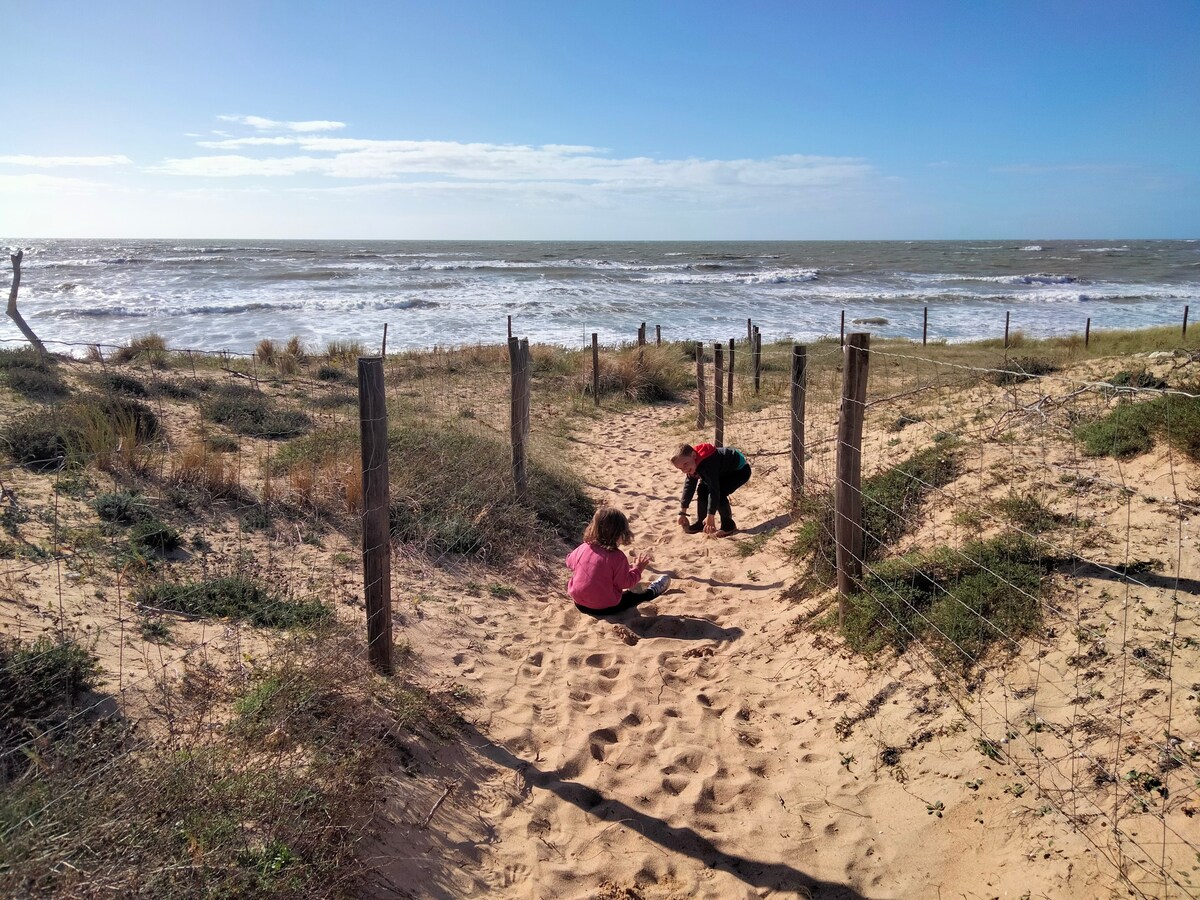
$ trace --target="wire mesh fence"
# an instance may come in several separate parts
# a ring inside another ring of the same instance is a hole
[[[850,600],[843,639],[864,653],[903,652],[941,679],[976,733],[978,752],[1011,765],[1019,783],[1081,832],[1136,894],[1193,891],[1200,759],[1198,545],[1192,521],[1199,505],[1197,391],[1189,386],[1191,356],[1145,358],[1132,370],[1110,360],[1089,360],[1061,372],[999,347],[983,357],[886,343],[870,350],[863,445],[861,581]],[[78,346],[52,364],[6,360],[9,401],[0,483],[3,487],[0,625],[22,647],[22,672],[54,658],[67,638],[81,640],[102,663],[93,693],[30,729],[5,734],[0,771],[11,785],[31,776],[30,755],[111,707],[145,729],[107,757],[110,766],[217,731],[215,720],[181,700],[177,688],[190,682],[198,696],[210,671],[228,674],[246,693],[261,683],[264,659],[278,662],[267,627],[326,617],[334,605],[362,622],[362,534],[363,467],[354,348],[313,357],[286,347],[256,354]],[[712,343],[604,347],[597,375],[590,351],[532,347],[531,496],[521,503],[512,488],[510,362],[504,347],[469,347],[387,355],[384,361],[390,452],[388,528],[399,569],[419,585],[437,567],[503,561],[521,532],[578,538],[590,505],[544,448],[563,433],[563,413],[645,400],[695,398],[695,356],[703,352],[709,401],[722,389],[723,443],[744,451],[778,503],[779,528],[794,518],[811,573],[828,578],[833,554],[843,351],[835,339],[806,347],[802,498],[792,497],[792,343],[737,340],[723,343],[723,381],[717,386]],[[69,796],[59,795],[5,821],[3,837],[12,842]],[[71,789],[85,797],[111,769],[89,767]],[[420,608],[411,597],[393,612],[398,625]],[[311,708],[302,701],[272,727]],[[277,765],[292,766],[280,744]],[[282,685],[302,678],[285,669]]]

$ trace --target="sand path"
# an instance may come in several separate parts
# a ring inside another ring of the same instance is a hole
[[[682,477],[667,462],[681,439],[701,440],[680,421],[678,408],[644,408],[605,417],[577,446],[576,470],[589,473],[594,497],[625,510],[636,536],[629,553],[653,550],[652,573],[669,572],[675,580],[666,595],[610,623],[580,615],[565,597],[565,567],[541,589],[503,603],[482,602],[431,657],[430,665],[471,688],[480,701],[469,744],[477,755],[460,767],[472,784],[446,806],[441,874],[426,866],[413,896],[560,898],[922,897],[961,896],[1091,896],[1079,875],[1088,865],[1085,847],[1058,846],[1034,859],[1038,821],[1001,788],[1004,775],[971,748],[959,715],[925,670],[898,659],[883,671],[842,653],[835,637],[798,625],[797,616],[813,610],[781,596],[795,570],[782,554],[793,530],[769,536],[786,523],[787,457],[765,450],[787,445],[778,422],[745,423],[735,436],[756,469],[753,479],[733,497],[742,533],[730,540],[684,534],[675,523]]]

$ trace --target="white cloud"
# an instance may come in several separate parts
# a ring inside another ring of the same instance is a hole
[[[378,140],[313,136],[300,136],[200,142],[207,149],[232,149],[245,147],[296,146],[302,155],[258,158],[242,155],[215,155],[166,160],[150,170],[159,174],[217,178],[316,175],[339,179],[383,180],[391,191],[396,179],[410,179],[419,191],[431,180],[464,185],[565,183],[606,187],[613,190],[804,189],[862,181],[875,175],[875,169],[860,158],[792,154],[753,159],[656,159],[645,157],[613,158],[595,147],[561,144],[539,146],[435,141]]]
[[[93,156],[88,157],[60,156],[8,155],[0,157],[0,163],[5,164],[44,168],[71,167],[97,167],[127,165],[133,162],[125,155]]]
[[[223,121],[246,125],[261,131],[288,131],[301,133],[336,130],[346,127],[345,123],[334,121],[321,120],[299,121],[278,121],[256,116],[219,115],[217,118]]]
[[[82,179],[40,174],[27,174],[23,175],[0,175],[0,193],[30,193],[53,192],[57,193],[78,192],[89,192],[108,189],[107,185]]]

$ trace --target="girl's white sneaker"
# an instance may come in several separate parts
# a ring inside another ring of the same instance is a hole
[[[666,591],[670,584],[671,580],[670,576],[664,574],[650,583],[649,588],[655,597],[661,596]]]

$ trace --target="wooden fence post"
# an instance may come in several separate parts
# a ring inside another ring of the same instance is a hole
[[[841,313],[840,335],[839,346],[843,348],[845,347],[845,311],[844,308]]]
[[[1182,327],[1182,332],[1181,337],[1186,338],[1187,325],[1188,319],[1189,306],[1185,304]]]
[[[362,478],[362,516],[364,588],[367,616],[367,648],[370,662],[379,672],[393,674],[393,648],[390,591],[390,528],[389,517],[390,499],[387,417],[383,357],[360,358],[358,367]]]
[[[923,346],[927,346],[928,316],[928,307],[926,306],[923,310],[923,327],[922,342]]]
[[[805,424],[807,347],[800,345],[793,345],[791,373],[791,486],[793,510],[797,509],[803,496],[805,461]]]
[[[731,404],[733,399],[734,377],[735,353],[735,339],[730,337],[729,342],[728,373],[727,376],[727,395],[726,400],[728,404]]]
[[[703,343],[698,341],[695,345],[696,351],[696,377],[698,396],[697,429],[703,429],[706,423],[705,379],[704,368],[704,350]]]
[[[598,343],[598,333],[593,332],[591,338],[593,370],[593,385],[594,405],[598,407],[600,402],[600,389],[599,366]]]
[[[639,347],[645,346],[646,342],[646,323],[644,322],[639,326],[637,341]]]
[[[1011,312],[1006,310],[1003,348],[1006,350],[1009,349],[1010,319]]]
[[[753,347],[753,329],[752,318],[747,318],[747,341],[748,349]]]
[[[1091,319],[1089,316],[1086,321],[1085,328],[1085,349],[1087,349],[1089,345],[1090,341],[1090,331]]]
[[[837,575],[839,598],[839,628],[844,625],[849,596],[855,589],[862,576],[863,547],[861,481],[861,450],[868,370],[869,333],[852,333],[845,349],[842,396],[839,414],[837,439],[835,502],[835,532]]]
[[[715,421],[714,442],[717,447],[724,446],[724,405],[723,398],[724,376],[723,349],[721,342],[714,342],[714,415]]]
[[[656,346],[661,346],[662,340],[661,330],[661,326],[659,323],[656,327]]]
[[[512,340],[512,316],[508,314],[507,319],[507,335],[508,339]]]
[[[517,498],[524,499],[528,493],[527,460],[527,441],[529,429],[530,384],[530,373],[528,339],[509,338],[511,381],[511,423],[512,467]]]
[[[757,397],[760,389],[761,375],[761,332],[756,325],[753,334],[752,354],[753,366],[754,392]]]

